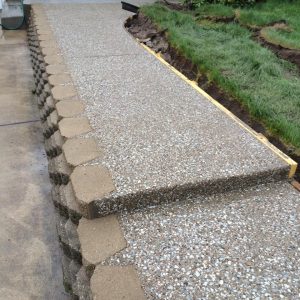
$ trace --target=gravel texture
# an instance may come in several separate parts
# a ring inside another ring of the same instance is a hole
[[[300,194],[288,184],[279,183],[236,192],[199,198],[177,204],[163,205],[151,209],[136,211],[132,213],[122,213],[119,218],[128,244],[127,248],[105,262],[105,264],[120,265],[135,264],[148,299],[299,299],[300,275],[300,245],[299,230]]]
[[[147,191],[171,189],[181,186],[192,186],[217,179],[230,182],[231,178],[248,177],[256,178],[257,174],[266,173],[271,174],[289,169],[287,165],[268,149],[157,60],[138,45],[123,27],[123,23],[130,14],[121,10],[120,5],[112,4],[69,5],[46,5],[47,14],[70,71],[81,97],[86,104],[86,114],[90,121],[94,131],[86,136],[95,137],[105,154],[101,159],[93,161],[93,164],[103,164],[108,168],[113,178],[116,189],[110,197],[115,198]]]

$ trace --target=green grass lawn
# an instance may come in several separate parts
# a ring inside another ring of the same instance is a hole
[[[268,49],[264,48],[251,39],[251,32],[236,23],[215,23],[207,21],[202,24],[198,22],[192,14],[170,10],[158,4],[144,6],[141,11],[153,20],[160,29],[167,29],[168,38],[172,46],[198,66],[200,72],[207,74],[210,80],[214,81],[225,91],[229,93],[241,102],[253,116],[264,123],[268,129],[287,143],[292,145],[300,150],[300,79],[298,71],[295,66],[288,62],[280,59]]]
[[[265,27],[274,22],[285,20],[288,26],[282,27],[268,27],[263,29],[263,35],[266,40],[272,43],[291,49],[300,49],[300,0],[287,1],[279,0],[266,0],[268,1],[258,3],[252,7],[248,7],[239,9],[235,9],[232,7],[219,4],[211,4],[201,5],[197,8],[196,13],[203,18],[207,16],[214,17],[218,17],[222,16],[226,17],[235,15],[240,24],[250,27],[257,28]]]
[[[203,4],[202,6],[195,10],[195,14],[200,18],[198,19],[209,17],[218,17],[216,18],[223,17],[231,18],[235,17],[235,11],[232,7],[223,5],[221,4]]]

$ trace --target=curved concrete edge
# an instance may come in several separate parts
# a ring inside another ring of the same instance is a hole
[[[83,217],[90,218],[89,203],[96,198],[109,194],[114,188],[111,176],[107,169],[101,166],[84,166],[82,165],[104,155],[93,138],[83,138],[79,136],[92,130],[87,118],[82,116],[84,105],[78,98],[76,89],[64,63],[46,16],[41,5],[32,5],[28,34],[28,42],[30,50],[35,81],[35,93],[42,123],[42,128],[45,141],[45,147],[49,162],[49,173],[52,184],[52,199],[57,212],[57,230],[60,243],[64,254],[62,263],[66,290],[72,294],[76,299],[93,299],[97,292],[98,286],[95,287],[96,293],[90,290],[90,279],[96,266],[104,259],[126,247],[126,242],[117,219],[114,215],[95,220],[89,220]],[[130,291],[125,289],[118,294],[124,299]],[[137,278],[135,284],[140,294],[141,289]],[[112,292],[107,288],[106,292],[109,296]],[[139,278],[130,271],[131,277]],[[93,277],[94,282],[98,277]],[[117,275],[114,280],[118,281]]]

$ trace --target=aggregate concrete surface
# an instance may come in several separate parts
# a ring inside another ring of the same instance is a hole
[[[0,299],[10,300],[35,299],[71,299],[64,291],[61,267],[61,258],[55,225],[54,210],[50,195],[50,184],[48,176],[47,161],[43,146],[40,124],[36,121],[39,117],[31,92],[33,85],[32,71],[26,39],[26,30],[4,32],[0,31],[0,141],[0,162],[1,166],[0,177],[0,192],[1,208],[0,231]]]
[[[228,180],[242,176],[256,179],[258,174],[268,177],[277,172],[287,171],[289,167],[267,148],[203,97],[137,44],[123,28],[123,22],[131,14],[121,10],[120,4],[63,4],[59,5],[44,5],[48,18],[80,96],[87,106],[85,111],[94,131],[85,136],[95,137],[104,153],[103,158],[94,160],[92,164],[103,164],[111,173],[116,190],[109,196],[112,198],[146,191],[192,185],[218,179]]]
[[[140,276],[143,287],[148,299],[183,299],[187,300],[198,299],[300,299],[300,242],[299,231],[300,193],[289,184],[280,182],[275,184],[263,185],[242,191],[215,195],[206,198],[202,197],[179,203],[159,206],[129,213],[124,211],[119,217],[128,247],[108,260],[103,264],[116,265],[125,265],[134,264]]]
[[[80,130],[74,126],[63,126],[62,122],[77,122],[88,119],[82,115],[58,121],[58,110],[52,112],[42,124],[46,135],[56,146],[55,133],[66,136],[63,130],[72,129],[77,138],[71,142],[76,144],[83,137],[92,137],[99,142],[91,147],[90,159],[100,156],[92,161],[93,166],[88,163],[86,154],[71,153],[68,141],[62,146],[64,153],[51,153],[49,172],[54,186],[53,199],[60,215],[58,231],[66,257],[65,278],[72,293],[82,299],[144,299],[144,291],[147,299],[224,299],[299,298],[299,194],[285,181],[266,184],[268,178],[285,180],[289,168],[269,150],[213,106],[137,45],[122,28],[123,21],[129,14],[121,11],[118,5],[63,5],[45,6],[69,69],[86,107],[86,114],[94,129]],[[100,216],[87,213],[86,203],[116,188],[113,198],[140,191],[142,201],[152,203],[150,197],[144,191],[173,187],[182,184],[188,187],[186,193],[176,194],[190,200],[184,202],[147,208],[130,212],[123,209],[119,214],[96,219],[86,219]],[[45,97],[51,92],[54,101],[66,101],[69,96],[76,98],[72,87],[55,86],[50,90],[39,72],[48,63],[55,65],[57,60],[63,62],[60,55],[42,58],[38,44],[48,52],[51,47],[57,49],[50,30],[47,42],[41,34],[36,41],[35,31],[48,30],[41,7],[35,7],[36,28],[31,22],[30,42],[37,85],[38,103],[46,110],[51,101]],[[191,197],[189,190],[199,181],[214,194]],[[210,183],[225,184],[228,179],[236,190],[221,194],[216,185],[211,188]],[[103,164],[111,171],[113,182],[106,169]],[[68,163],[72,171],[63,166]]]

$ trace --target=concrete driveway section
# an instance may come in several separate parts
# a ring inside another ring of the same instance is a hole
[[[105,166],[111,175],[115,190],[105,197],[94,202],[99,213],[116,211],[125,207],[137,207],[165,201],[173,201],[193,194],[236,188],[243,185],[248,185],[287,177],[289,166],[251,135],[207,100],[194,89],[136,43],[123,27],[123,23],[131,14],[122,10],[120,4],[63,4],[44,6],[48,19],[80,97],[86,104],[85,113],[94,131],[85,136],[94,137],[104,154],[100,159],[93,160],[92,164]]]
[[[50,185],[47,167],[47,160],[44,151],[38,112],[31,92],[33,85],[33,78],[26,38],[26,30],[1,32],[0,45],[0,154],[0,195],[1,207],[0,230],[0,299],[12,300],[35,299],[57,299],[62,300],[70,298],[64,293],[61,266],[61,260],[55,224],[54,211],[50,195]]]

